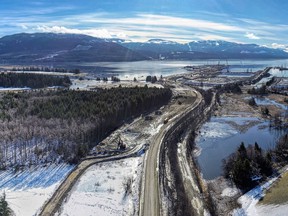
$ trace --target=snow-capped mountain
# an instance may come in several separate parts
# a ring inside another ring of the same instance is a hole
[[[132,61],[152,59],[166,59],[181,60],[204,59],[239,59],[260,58],[264,59],[273,58],[288,58],[288,53],[280,49],[274,49],[254,44],[242,44],[224,41],[214,41],[210,40],[204,41],[194,41],[184,44],[161,39],[151,39],[146,42],[132,42],[117,38],[107,39],[101,39],[85,35],[73,34],[36,33],[35,33],[31,34],[21,33],[0,38],[0,62],[24,63],[43,62],[76,62],[117,61]]]
[[[177,42],[171,41],[160,39],[151,39],[147,41],[147,43],[158,44],[177,44]]]
[[[107,39],[101,39],[85,35],[71,34],[38,33],[31,34],[21,33],[0,38],[0,60],[3,62],[47,62],[68,62],[91,61],[130,61],[147,59],[146,57],[127,48],[120,45],[119,40],[113,42]]]
[[[243,44],[224,41],[218,40],[193,41],[188,43],[183,44],[175,42],[158,39],[152,39],[146,42],[133,42],[122,44],[124,46],[130,49],[146,55],[152,58],[156,58],[156,59],[160,56],[167,59],[203,59],[214,58],[219,59],[223,58],[227,59],[232,58],[240,59],[245,58],[288,58],[287,52],[280,49],[274,49],[262,46],[255,44]]]

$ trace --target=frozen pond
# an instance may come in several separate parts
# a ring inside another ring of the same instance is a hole
[[[222,160],[226,158],[237,149],[241,142],[244,142],[246,146],[250,144],[254,144],[256,142],[264,149],[269,149],[274,148],[275,142],[281,134],[280,131],[270,130],[269,126],[269,122],[260,120],[258,118],[230,117],[213,117],[210,121],[204,124],[201,129],[201,134],[196,138],[196,142],[197,146],[201,149],[200,153],[198,157],[198,162],[202,172],[204,178],[208,180],[216,178],[222,174]]]

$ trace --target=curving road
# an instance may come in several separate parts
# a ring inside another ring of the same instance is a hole
[[[166,125],[164,123],[159,132],[153,138],[149,149],[145,155],[144,172],[143,176],[141,196],[139,210],[140,215],[151,216],[155,216],[160,215],[161,208],[160,201],[159,185],[158,166],[159,168],[158,162],[161,146],[165,136],[178,121],[187,115],[188,112],[192,110],[200,104],[202,97],[200,93],[186,86],[182,88],[186,89],[185,96],[192,96],[197,98],[192,104],[178,105],[175,101],[174,107],[169,107],[168,112],[163,114],[163,121],[168,115],[169,119]],[[39,215],[42,216],[50,216],[56,213],[69,192],[87,168],[97,163],[123,159],[129,157],[134,156],[143,146],[137,146],[137,147],[126,152],[120,155],[103,158],[90,157],[80,163],[66,178],[61,184],[50,199],[44,205]]]
[[[91,166],[97,163],[118,160],[133,156],[142,147],[138,147],[130,150],[120,155],[102,158],[90,157],[84,160],[78,165],[75,168],[66,178],[58,188],[50,199],[46,202],[41,211],[39,215],[40,216],[51,216],[55,214],[57,212],[61,205],[63,201],[66,197],[69,191],[70,191],[77,181],[85,171],[86,170]]]
[[[161,129],[159,133],[155,135],[154,139],[154,143],[150,145],[150,147],[145,156],[145,163],[143,179],[141,188],[142,188],[140,200],[139,213],[140,216],[157,216],[161,215],[161,208],[160,199],[161,199],[159,191],[159,175],[158,170],[159,166],[158,164],[161,145],[163,145],[163,139],[166,133],[170,133],[170,130],[174,130],[172,126],[189,114],[189,112],[193,110],[201,103],[202,97],[200,93],[196,91],[189,88],[191,90],[187,92],[188,96],[196,96],[194,103],[189,106],[184,106],[180,109],[177,110],[178,115],[175,116],[171,119]]]

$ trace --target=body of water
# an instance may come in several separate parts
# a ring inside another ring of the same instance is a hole
[[[88,72],[94,76],[117,76],[121,79],[128,79],[133,80],[134,76],[138,79],[144,78],[148,75],[158,76],[158,77],[162,75],[165,76],[184,73],[188,72],[182,67],[187,66],[197,65],[212,64],[227,64],[228,62],[230,72],[245,72],[249,73],[264,69],[265,67],[272,66],[283,66],[288,65],[288,60],[231,60],[227,61],[211,60],[180,61],[172,61],[166,60],[164,61],[147,61],[125,62],[100,62],[72,63],[59,65],[64,67],[69,65],[70,68],[79,68],[84,70]]]
[[[204,124],[201,129],[201,134],[196,139],[196,144],[201,150],[198,158],[198,162],[205,179],[209,180],[218,177],[222,174],[222,160],[226,158],[236,150],[243,141],[247,147],[250,144],[254,145],[256,141],[263,149],[273,149],[277,140],[283,133],[269,128],[269,122],[260,120],[256,118],[240,117],[213,117],[210,121]],[[243,128],[240,131],[239,128]]]

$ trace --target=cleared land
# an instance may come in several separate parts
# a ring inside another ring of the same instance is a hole
[[[278,181],[267,191],[265,196],[262,201],[259,202],[259,204],[263,204],[265,205],[272,204],[276,205],[283,204],[288,202],[288,172],[285,172],[282,177],[278,179]]]

